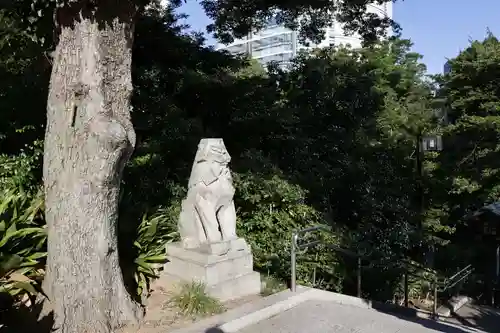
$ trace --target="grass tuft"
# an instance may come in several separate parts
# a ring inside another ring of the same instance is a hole
[[[171,303],[181,311],[183,315],[196,317],[203,316],[207,316],[220,313],[225,310],[221,302],[207,294],[206,289],[206,285],[203,283],[195,281],[184,283],[180,286],[180,290],[171,298]]]
[[[261,276],[262,282],[261,295],[263,296],[267,296],[283,291],[287,288],[286,284],[281,281],[278,279],[272,276]]]

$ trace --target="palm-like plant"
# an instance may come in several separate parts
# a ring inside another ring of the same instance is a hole
[[[149,285],[151,280],[157,278],[159,271],[163,266],[166,261],[166,244],[176,239],[178,234],[176,226],[177,212],[173,207],[169,209],[160,208],[153,214],[149,216],[145,214],[142,219],[137,231],[137,236],[134,242],[137,252],[134,262],[135,264],[135,277],[138,290],[137,294],[141,296],[145,296],[149,290]]]
[[[7,294],[16,301],[29,302],[41,291],[41,280],[43,279],[46,254],[46,241],[47,237],[45,224],[43,218],[43,196],[41,192],[33,195],[19,189],[4,189],[0,193],[0,293]]]

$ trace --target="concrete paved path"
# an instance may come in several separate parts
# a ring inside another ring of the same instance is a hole
[[[429,333],[434,332],[453,333],[486,332],[449,323],[436,322],[429,319],[399,317],[395,315],[383,313],[374,309],[362,308],[324,300],[308,300],[290,309],[265,320],[239,330],[238,333]]]
[[[437,321],[429,319],[429,314],[423,313],[410,309],[383,304],[348,296],[305,287],[299,287],[296,292],[284,291],[242,306],[219,315],[208,318],[171,333],[434,333],[438,332],[449,333],[500,333],[500,317],[495,317],[490,328],[480,325],[475,328],[469,327],[473,324],[451,317]]]

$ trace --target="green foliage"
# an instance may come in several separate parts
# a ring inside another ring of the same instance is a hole
[[[389,256],[404,252],[410,246],[409,239],[413,231],[412,221],[416,211],[413,201],[416,195],[414,185],[415,174],[413,153],[415,138],[404,131],[403,122],[407,125],[413,124],[418,117],[424,120],[426,109],[421,109],[408,120],[394,114],[392,108],[396,102],[400,107],[399,113],[408,116],[409,103],[408,97],[412,91],[424,90],[422,71],[418,63],[418,56],[407,53],[411,44],[405,41],[392,40],[359,51],[345,48],[327,49],[317,52],[313,58],[304,57],[297,60],[291,72],[280,74],[280,85],[287,94],[282,116],[288,123],[286,140],[280,141],[280,147],[291,158],[283,156],[283,166],[288,174],[293,173],[295,180],[309,191],[309,200],[323,211],[330,211],[334,222],[355,230],[357,242],[366,243],[367,252],[377,249],[378,255]]]
[[[158,273],[165,263],[166,259],[165,245],[173,240],[177,238],[176,223],[172,223],[178,217],[179,209],[159,209],[150,216],[144,215],[142,220],[138,228],[134,243],[137,252],[134,259],[135,267],[135,277],[137,285],[137,295],[143,295],[149,291],[149,286],[152,279],[158,278]]]
[[[373,42],[385,28],[392,26],[397,31],[399,26],[390,19],[367,13],[365,8],[371,1],[350,1],[336,2],[328,0],[319,0],[268,1],[264,2],[260,1],[247,0],[239,2],[237,6],[229,0],[220,1],[210,0],[203,0],[201,3],[207,14],[215,22],[208,27],[209,32],[214,32],[216,37],[225,42],[231,42],[234,37],[239,38],[244,37],[249,31],[258,30],[272,19],[292,29],[299,29],[302,39],[317,42],[324,38],[324,29],[336,21],[345,22],[347,30],[356,31],[368,41]],[[381,0],[376,3],[382,4],[389,1]]]
[[[424,270],[418,267],[418,264],[418,263],[413,262],[413,265],[417,264],[416,266],[409,266],[407,272],[408,270],[409,298],[416,300],[427,299],[434,296],[432,294],[433,290],[434,281],[438,280],[442,280],[443,277],[436,274],[436,272]]]
[[[441,84],[441,94],[445,96],[445,104],[448,108],[448,116],[452,123],[444,128],[446,149],[441,155],[439,160],[441,169],[447,173],[444,182],[451,200],[460,202],[460,206],[450,212],[454,218],[459,218],[469,212],[498,199],[500,194],[499,179],[499,173],[500,165],[496,156],[499,150],[498,142],[500,118],[497,114],[500,110],[500,91],[498,87],[500,83],[497,73],[500,73],[500,41],[490,33],[484,41],[475,41],[455,58],[450,61],[452,72],[440,78]]]
[[[26,146],[37,140],[42,139],[45,116],[45,109],[50,70],[50,63],[45,56],[44,49],[33,43],[20,24],[18,16],[10,17],[11,13],[1,8],[0,13],[0,107],[2,111],[2,120],[0,124],[0,154],[16,154],[21,150],[26,150]]]
[[[262,174],[249,172],[244,174],[234,174],[234,180],[237,191],[235,198],[237,209],[239,234],[247,240],[252,248],[255,268],[265,274],[271,279],[287,281],[290,275],[290,264],[291,236],[293,231],[303,229],[324,222],[319,213],[309,205],[305,204],[306,193],[300,186],[292,184],[279,175],[279,171],[275,170],[274,175],[267,177]],[[331,289],[337,284],[339,277],[335,270],[335,254],[321,246],[309,249],[299,254],[300,258],[297,264],[298,279],[304,284],[324,287]],[[326,233],[320,236],[325,243],[337,243],[334,237]],[[318,279],[314,281],[313,272],[318,269]]]
[[[42,152],[41,148],[42,142],[37,141],[21,150],[18,154],[14,155],[0,154],[0,190],[17,191],[17,190],[31,192],[38,190],[39,181]]]
[[[268,179],[258,174],[249,173],[245,174],[235,174],[234,181],[238,192],[235,202],[238,208],[238,217],[242,220],[238,225],[241,233],[251,244],[256,257],[256,266],[265,270],[273,265],[272,259],[286,260],[290,249],[290,239],[292,231],[314,224],[318,221],[315,211],[303,203],[305,193],[299,186],[291,184],[276,175]],[[274,263],[286,270],[286,262]]]
[[[170,302],[180,310],[184,315],[193,317],[206,316],[220,313],[224,311],[223,305],[216,299],[208,295],[206,291],[206,285],[203,283],[195,281],[192,282],[184,283],[180,286],[180,290],[171,298]]]
[[[359,1],[349,0],[339,3],[328,0],[300,1],[294,0],[284,1],[269,1],[265,2],[250,0],[241,1],[236,5],[230,1],[203,0],[201,3],[206,13],[215,22],[206,27],[208,31],[214,33],[215,37],[224,42],[231,42],[234,37],[242,37],[251,31],[259,30],[272,18],[290,28],[298,29],[300,38],[307,44],[309,40],[316,43],[323,39],[325,35],[324,29],[338,20],[343,23],[347,31],[358,32],[368,42],[374,42],[378,37],[386,35],[390,26],[398,34],[399,26],[388,17],[382,17],[376,14],[367,12],[367,6],[373,2],[368,0]],[[111,20],[117,15],[122,15],[107,3],[91,0],[6,0],[2,5],[11,12],[15,13],[23,24],[22,28],[31,39],[41,45],[50,45],[52,41],[51,30],[57,31],[58,27],[52,27],[51,18],[60,18],[53,12],[64,13],[66,19],[57,21],[58,25],[72,24],[67,19],[69,13],[76,13],[87,10],[100,20]],[[160,9],[160,0],[134,0],[129,3],[142,12],[146,8]],[[179,0],[173,0],[168,4],[173,8],[177,7],[183,2]],[[391,0],[380,0],[376,3],[382,5]]]
[[[10,156],[5,154],[0,154],[0,293],[7,294],[15,302],[32,302],[34,298],[41,290],[41,282],[43,278],[46,253],[46,241],[47,237],[43,213],[44,209],[43,195],[39,187],[38,168],[40,164],[41,149],[38,141],[24,149],[17,155]]]
[[[22,154],[12,157],[3,156],[0,171],[2,176],[0,204],[0,232],[1,292],[8,292],[19,300],[24,299],[26,294],[33,296],[40,292],[40,283],[43,278],[46,253],[46,229],[43,213],[44,203],[42,191],[30,192],[36,190],[36,179],[33,174],[34,165],[38,160],[38,152],[32,155]],[[144,215],[133,235],[134,251],[123,251],[122,260],[127,264],[133,263],[133,269],[138,296],[144,296],[148,294],[150,281],[156,277],[166,260],[165,244],[177,238],[176,225],[176,220],[179,213],[180,206],[171,206],[167,209],[159,208],[151,215]],[[122,231],[121,237],[127,237]]]
[[[2,159],[4,163],[0,165],[0,174],[13,176],[9,178],[4,177],[0,189],[0,293],[7,293],[17,301],[24,301],[33,300],[37,293],[41,291],[41,281],[43,277],[46,253],[46,241],[47,237],[45,225],[43,218],[43,195],[40,191],[32,192],[19,186],[22,181],[24,186],[30,183],[31,177],[30,161],[25,155],[9,159],[4,156]],[[19,169],[9,169],[14,165],[18,165]]]
[[[498,130],[498,41],[491,35],[483,42],[475,42],[452,62],[452,73],[440,79],[439,101],[432,98],[433,88],[424,76],[425,68],[420,62],[421,56],[410,51],[411,41],[393,38],[358,51],[341,47],[321,50],[297,58],[288,72],[272,67],[266,72],[256,62],[236,58],[203,46],[204,40],[199,35],[187,33],[171,10],[162,12],[152,8],[138,17],[133,54],[133,118],[138,137],[136,150],[125,171],[119,220],[120,256],[137,288],[132,291],[143,296],[147,294],[149,281],[157,275],[165,256],[165,243],[178,238],[175,232],[181,202],[199,139],[203,137],[223,137],[232,157],[239,234],[252,245],[255,267],[271,281],[288,281],[290,274],[290,247],[292,231],[319,224],[330,226],[334,232],[307,234],[304,241],[319,239],[326,244],[336,244],[367,256],[367,265],[375,263],[384,269],[364,269],[363,288],[366,296],[390,299],[401,285],[401,271],[389,269],[395,260],[408,255],[415,245],[440,246],[449,257],[464,249],[454,240],[458,219],[471,210],[498,198],[498,166],[496,161]],[[2,246],[2,257],[24,260],[15,269],[38,281],[35,271],[24,271],[23,263],[34,253],[44,253],[33,244],[45,238],[36,232],[21,237],[20,229],[43,228],[43,216],[28,216],[41,180],[39,150],[25,147],[35,139],[42,139],[44,104],[37,97],[46,93],[50,63],[39,43],[32,43],[10,11],[0,23],[1,110],[8,110],[8,116],[0,126],[0,191],[6,189],[5,196],[20,195],[15,201],[3,200],[5,226],[1,236],[9,240]],[[275,8],[279,18],[292,25],[300,15],[310,9],[309,23],[300,26],[309,31],[308,37],[318,36],[320,28],[328,20],[323,9],[334,4],[330,1],[297,2],[260,4],[253,1],[242,1],[241,6],[206,0],[203,5],[215,21],[213,29],[222,38],[240,35],[270,18]],[[322,245],[299,252],[297,265],[298,281],[303,284],[352,294],[356,285],[356,262]],[[424,157],[424,215],[425,237],[416,231],[422,207],[417,199],[415,152],[417,135],[444,132],[445,151],[438,153],[426,153]],[[218,305],[204,295],[204,285],[190,284],[176,300],[188,314],[217,312]],[[338,9],[352,27],[368,23],[370,18],[361,14],[365,1],[346,1]],[[443,128],[436,122],[434,108],[440,103],[449,108],[452,124]],[[426,293],[428,286],[420,279],[410,280],[415,297]],[[374,36],[375,25],[366,24],[362,34],[369,39]],[[451,263],[437,260],[435,264],[446,270],[455,270]],[[1,278],[4,286],[12,275],[12,269]],[[23,96],[35,96],[33,103]],[[17,232],[7,232],[13,224]],[[32,260],[43,264],[43,257]]]
[[[404,253],[420,240],[414,231],[417,214],[414,159],[415,132],[432,128],[430,88],[425,84],[419,55],[409,52],[411,44],[407,41],[393,40],[359,51],[342,48],[320,51],[313,57],[302,56],[289,72],[283,72],[272,68],[266,74],[256,66],[204,48],[197,36],[184,35],[172,15],[144,17],[137,28],[136,48],[134,55],[134,121],[138,127],[139,142],[134,158],[126,170],[124,193],[124,206],[137,211],[126,216],[137,215],[149,207],[171,202],[177,206],[184,195],[178,188],[186,185],[198,140],[202,137],[223,137],[232,157],[235,183],[239,233],[253,246],[256,269],[284,280],[289,278],[290,239],[292,231],[320,223],[332,225],[337,232],[334,236],[322,235],[328,242],[354,248],[389,262]],[[352,265],[348,260],[320,247],[301,254],[298,270],[299,278],[303,283],[320,285],[337,290],[351,288],[354,282]],[[398,113],[392,111],[396,104]]]
[[[445,237],[450,244],[440,249],[439,264],[444,263],[455,270],[460,266],[465,266],[467,260],[474,262],[477,270],[483,272],[492,264],[485,261],[485,253],[493,253],[493,244],[482,237],[481,221],[467,221],[470,214],[487,204],[498,201],[500,197],[499,176],[500,166],[498,158],[499,149],[500,123],[500,78],[500,43],[496,37],[489,33],[483,41],[471,41],[469,46],[449,62],[451,69],[450,73],[436,77],[438,88],[435,102],[445,111],[448,122],[442,127],[444,150],[432,158],[434,166],[430,173],[430,193],[435,206],[440,209],[436,212],[442,224],[456,230],[454,235]],[[471,250],[470,245],[473,238],[475,246]]]

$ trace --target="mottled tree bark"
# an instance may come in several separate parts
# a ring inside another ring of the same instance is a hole
[[[130,321],[138,321],[143,311],[131,298],[125,288],[118,258],[117,225],[119,193],[123,168],[132,153],[135,142],[135,133],[130,119],[131,73],[131,53],[135,7],[128,0],[106,0],[94,1],[98,7],[93,6],[91,0],[80,0],[72,3],[70,7],[59,9],[55,16],[59,27],[59,37],[55,52],[47,106],[47,121],[44,152],[44,179],[48,233],[48,264],[44,284],[55,318],[54,328],[60,333],[108,333]]]

